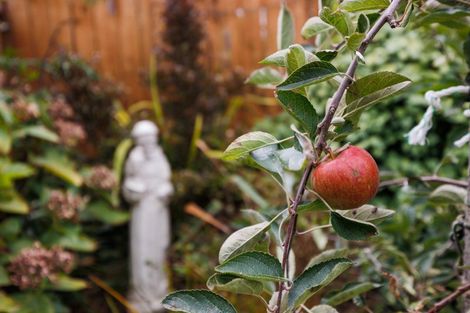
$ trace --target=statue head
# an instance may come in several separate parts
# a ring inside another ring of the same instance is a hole
[[[158,136],[158,127],[152,122],[147,120],[143,120],[136,123],[133,128],[131,135],[136,145],[146,147],[152,147],[157,144]]]

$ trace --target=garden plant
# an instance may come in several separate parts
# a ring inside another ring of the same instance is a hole
[[[276,97],[282,108],[296,120],[298,127],[292,126],[292,136],[282,139],[261,131],[251,132],[236,139],[224,152],[223,159],[230,162],[239,161],[267,172],[285,193],[286,203],[274,216],[267,216],[255,211],[250,212],[252,220],[257,220],[256,224],[238,230],[228,237],[219,250],[219,264],[207,282],[208,290],[183,290],[169,294],[163,303],[168,310],[193,313],[206,312],[236,312],[234,307],[218,293],[229,292],[257,297],[269,312],[337,312],[334,307],[380,286],[369,282],[349,286],[321,305],[309,306],[308,300],[318,292],[335,281],[355,264],[347,256],[358,253],[347,242],[365,241],[378,235],[378,223],[393,215],[393,211],[367,203],[373,198],[379,186],[378,168],[372,156],[366,151],[348,143],[346,139],[366,131],[359,128],[361,115],[367,109],[401,92],[413,83],[403,74],[382,70],[359,77],[355,73],[359,66],[367,67],[367,48],[374,43],[374,38],[385,27],[395,28],[424,27],[437,23],[456,28],[458,33],[468,34],[468,3],[457,1],[442,3],[403,1],[350,0],[344,2],[324,1],[319,16],[309,19],[302,28],[302,37],[316,39],[312,48],[294,43],[293,19],[286,5],[282,3],[279,16],[277,45],[279,50],[260,62],[266,66],[251,74],[247,82],[265,88],[274,88]],[[327,224],[313,225],[305,232],[314,232],[319,229],[332,228],[340,238],[341,249],[328,250],[313,257],[303,271],[297,271],[292,247],[295,237],[301,234],[298,227],[304,217],[313,212],[324,212],[330,216]],[[416,177],[419,182],[439,184],[431,198],[460,201],[467,182],[432,175]],[[427,304],[430,312],[437,312],[444,309],[470,288],[464,274],[462,285],[447,297],[435,304],[424,298],[413,303],[400,299],[400,311],[422,312]],[[424,143],[431,125],[432,113],[440,107],[432,104],[423,119],[408,135],[409,143]],[[336,91],[325,103],[318,103],[315,91],[327,84]],[[470,42],[462,40],[456,48],[469,64]],[[468,86],[441,93],[431,93],[435,104],[442,96],[456,91],[468,97]],[[331,63],[342,57],[351,57],[346,71],[342,72]],[[389,275],[389,290],[398,300],[396,276]],[[367,247],[364,252],[380,271],[381,264]],[[388,185],[408,185],[412,178],[386,181]],[[466,272],[469,261],[463,256],[458,273]],[[468,136],[464,136],[457,144],[462,145],[468,142]],[[454,243],[464,239],[454,233]],[[369,246],[375,247],[380,240],[374,240]],[[463,77],[459,83],[466,85]],[[465,229],[465,223],[458,224]]]
[[[70,312],[71,307],[78,309],[77,299],[70,295],[82,292],[88,288],[90,283],[84,276],[84,272],[91,274],[90,267],[95,265],[98,248],[103,238],[102,234],[113,227],[128,222],[128,212],[120,210],[119,191],[119,174],[96,157],[96,151],[87,156],[83,152],[84,144],[92,141],[80,115],[69,101],[76,101],[73,97],[67,99],[66,86],[75,91],[72,83],[64,86],[61,93],[52,93],[41,88],[43,84],[38,88],[32,88],[32,84],[37,83],[37,62],[2,56],[3,80],[0,95],[0,236],[2,254],[0,262],[0,312]],[[80,67],[65,63],[79,60],[75,58],[65,60],[61,56],[60,61],[55,59],[47,66],[66,68],[76,73],[68,73],[70,79],[77,78]],[[90,96],[82,86],[91,81],[82,77],[80,99]],[[89,97],[87,102],[91,104],[95,103]]]

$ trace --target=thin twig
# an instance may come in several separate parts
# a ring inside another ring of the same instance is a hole
[[[290,217],[287,235],[282,248],[284,248],[282,266],[284,274],[288,277],[288,260],[294,236],[295,236],[297,223],[297,208],[302,199],[310,175],[313,169],[316,165],[316,160],[319,160],[327,147],[327,134],[333,118],[338,108],[342,98],[346,90],[352,82],[359,60],[357,53],[348,68],[346,74],[344,75],[341,83],[333,97],[329,107],[322,122],[318,125],[317,130],[318,138],[315,147],[315,160],[310,162],[304,172],[300,183],[298,187],[295,199],[290,205]],[[394,13],[402,0],[393,0],[387,9],[383,11],[380,17],[369,31],[357,51],[359,55],[363,55],[369,45],[383,26],[392,18]],[[285,287],[284,282],[280,282],[277,303],[276,313],[281,313],[282,295]]]
[[[398,186],[407,184],[410,180],[415,179],[424,182],[447,184],[465,188],[469,185],[466,181],[458,180],[453,179],[439,176],[431,175],[433,176],[426,176],[408,177],[389,180],[383,181],[380,184],[380,188],[383,188],[391,186]]]
[[[470,283],[465,285],[460,286],[457,290],[450,294],[446,297],[440,301],[434,304],[433,307],[426,313],[437,313],[443,309],[445,307],[450,304],[460,296],[464,294],[468,291],[470,290]]]

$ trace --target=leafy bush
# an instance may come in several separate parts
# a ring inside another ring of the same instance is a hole
[[[81,259],[98,249],[97,233],[113,225],[118,225],[127,221],[128,213],[119,209],[118,188],[119,173],[100,163],[86,162],[80,156],[80,149],[92,136],[83,125],[81,117],[63,96],[54,96],[44,91],[34,92],[28,86],[21,88],[3,88],[0,93],[0,233],[2,252],[0,271],[1,275],[1,312],[68,312],[64,292],[76,292],[87,287],[87,281],[72,275],[85,265]]]

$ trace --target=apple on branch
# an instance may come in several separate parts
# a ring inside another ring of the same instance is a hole
[[[375,195],[378,189],[380,181],[378,167],[372,156],[364,149],[354,146],[350,146],[335,156],[331,155],[316,168],[312,175],[312,182],[313,188],[332,208],[341,210],[352,209],[356,208],[369,202]]]

